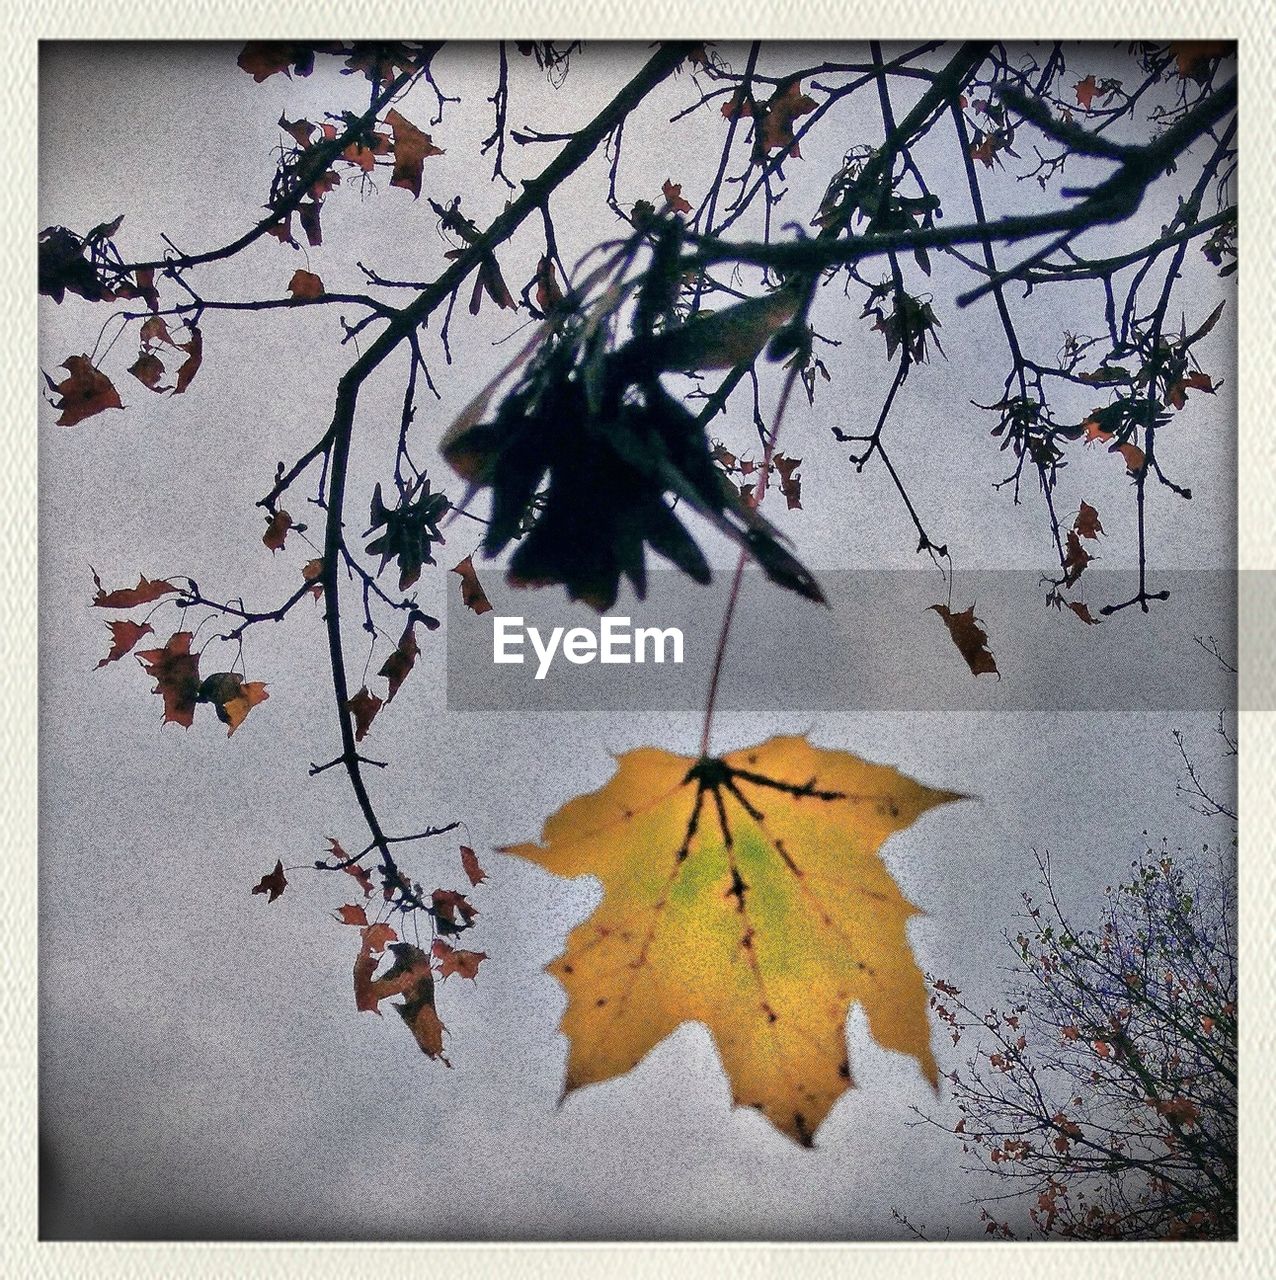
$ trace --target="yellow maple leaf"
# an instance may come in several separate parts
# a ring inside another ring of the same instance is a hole
[[[888,766],[873,764],[845,752],[815,748],[802,737],[776,737],[755,748],[698,761],[649,747],[619,755],[616,774],[601,790],[572,800],[545,822],[541,843],[504,848],[561,876],[595,875],[606,890],[596,913],[570,933],[565,952],[547,967],[569,992],[561,1028],[570,1041],[564,1092],[625,1074],[682,1022],[699,1021],[709,1028],[730,1081],[735,1105],[755,1107],[786,1135],[807,1146],[836,1100],[853,1084],[844,1034],[848,1007],[860,1003],[878,1044],[915,1057],[927,1079],[936,1085],[924,980],[907,944],[906,923],[919,910],[905,899],[878,854],[883,842],[932,807],[963,796],[926,787]]]

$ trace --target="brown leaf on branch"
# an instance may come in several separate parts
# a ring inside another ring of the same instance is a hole
[[[1130,442],[1115,444],[1109,447],[1109,452],[1119,452],[1125,461],[1128,472],[1136,477],[1144,467],[1146,459],[1144,451],[1136,445]]]
[[[462,604],[480,615],[492,610],[492,606],[479,580],[472,562],[472,556],[467,556],[450,571],[460,576],[461,582]]]
[[[443,934],[455,934],[471,926],[479,912],[461,893],[450,890],[436,889],[432,895],[432,904],[438,931]]]
[[[381,1000],[397,995],[404,996],[403,1002],[393,1005],[408,1026],[422,1051],[432,1058],[440,1058],[448,1065],[442,1054],[442,1034],[445,1028],[438,1018],[434,1005],[434,982],[429,957],[419,948],[407,943],[392,942],[388,945],[395,958],[391,967],[380,977],[373,977],[377,963],[373,926],[363,932],[363,944],[355,964],[355,984],[356,1006],[361,1010],[381,1013],[377,1006]]]
[[[140,576],[138,585],[133,588],[123,588],[108,592],[103,589],[99,576],[93,571],[93,580],[96,590],[92,603],[96,607],[116,609],[128,609],[143,604],[151,603],[165,595],[176,592],[178,588],[164,580],[147,580],[144,575]]]
[[[517,304],[509,290],[496,259],[493,255],[487,255],[480,262],[469,306],[470,315],[476,315],[480,312],[482,294],[486,293],[499,308],[506,309],[517,309]]]
[[[136,656],[145,669],[156,681],[154,692],[162,696],[164,705],[164,723],[173,722],[189,728],[192,724],[200,686],[198,667],[198,655],[191,654],[192,632],[178,631],[171,636],[163,648],[137,652]]]
[[[288,286],[288,290],[296,300],[315,300],[321,298],[324,293],[324,287],[321,278],[316,274],[301,268],[297,268],[292,276]]]
[[[322,557],[316,557],[307,562],[302,569],[303,580],[313,584],[310,589],[311,593],[316,600],[322,599],[323,593],[323,586],[320,580],[323,574],[324,566]]]
[[[113,638],[109,653],[95,665],[99,668],[118,660],[131,651],[144,635],[153,633],[153,628],[147,623],[139,624],[129,620],[118,620],[107,622]]]
[[[212,704],[219,719],[228,726],[228,738],[241,725],[251,709],[268,699],[265,683],[256,681],[246,682],[238,673],[230,672],[213,673],[203,680],[199,687],[196,701]]]
[[[355,742],[361,741],[368,731],[373,720],[384,704],[380,698],[372,694],[365,685],[359,692],[347,702],[347,708],[355,720]]]
[[[725,119],[730,120],[745,118],[751,118],[753,114],[753,106],[749,96],[746,92],[744,86],[738,86],[732,94],[721,106],[721,114]]]
[[[60,304],[68,290],[90,301],[108,300],[111,296],[94,266],[85,255],[87,247],[83,239],[65,227],[52,226],[40,231],[38,253],[38,288],[40,294],[51,297]]]
[[[776,91],[764,106],[754,149],[767,152],[786,147],[788,156],[801,159],[800,149],[794,139],[793,122],[801,116],[815,111],[818,105],[815,100],[801,92],[800,81],[793,81]]]
[[[186,390],[200,368],[202,361],[202,332],[193,324],[188,326],[190,336],[187,342],[173,344],[179,349],[187,352],[187,358],[178,369],[173,394],[181,394]]]
[[[692,213],[692,207],[682,194],[682,185],[673,183],[671,179],[666,179],[662,188],[663,193],[670,210],[675,213],[688,214]]]
[[[1088,607],[1084,602],[1070,601],[1067,606],[1079,619],[1088,625],[1100,625],[1100,620],[1093,617]]]
[[[367,927],[369,923],[367,919],[365,910],[362,905],[348,904],[336,908],[335,917],[343,924],[354,926]]]
[[[389,185],[409,190],[415,199],[420,196],[423,163],[426,158],[445,154],[444,150],[434,145],[429,134],[423,132],[394,108],[387,113],[385,120],[392,130],[393,140],[394,170]]]
[[[1094,540],[1104,531],[1096,509],[1083,500],[1080,505],[1078,513],[1074,521],[1074,529],[1079,536],[1087,539]]]
[[[987,168],[993,168],[995,156],[995,140],[991,134],[985,134],[978,143],[972,143],[970,147],[970,154],[971,158],[980,162]]]
[[[1098,84],[1094,74],[1090,74],[1075,85],[1075,94],[1077,103],[1083,110],[1090,111],[1095,95],[1098,91]]]
[[[266,531],[262,538],[262,543],[274,553],[284,548],[288,531],[292,528],[293,522],[289,513],[282,508],[265,515],[267,526]]]
[[[355,878],[365,896],[370,898],[374,888],[371,878],[367,870],[360,864],[356,862],[344,867],[345,873]]]
[[[1076,531],[1068,531],[1066,542],[1066,550],[1063,564],[1065,585],[1071,586],[1077,581],[1091,560],[1091,556],[1084,548]]]
[[[999,675],[994,657],[987,645],[988,638],[986,632],[975,617],[973,604],[966,610],[954,614],[947,605],[937,604],[929,607],[932,611],[937,612],[945,624],[955,644],[974,675],[990,673]]]
[[[438,1017],[434,1003],[434,981],[428,957],[420,950],[407,944],[396,944],[392,948],[396,953],[395,967],[386,975],[394,974],[402,965],[404,971],[401,980],[411,979],[411,983],[404,989],[404,1003],[393,1005],[409,1028],[422,1051],[431,1059],[438,1058],[450,1067],[450,1061],[442,1054],[444,1025]]]
[[[322,244],[321,210],[321,204],[319,200],[313,199],[298,203],[297,211],[302,228],[311,247],[316,247]]]
[[[389,656],[377,673],[387,679],[389,687],[385,702],[391,702],[409,673],[410,673],[420,652],[414,633],[415,620],[409,620],[400,639],[398,646]]]
[[[1237,47],[1233,41],[1182,41],[1169,44],[1169,51],[1175,58],[1177,71],[1180,78],[1200,78],[1208,70],[1209,62],[1233,53]]]
[[[329,856],[339,864],[343,864],[340,869],[355,879],[366,897],[371,897],[374,887],[368,871],[357,861],[348,863],[349,856],[336,838],[329,837],[328,841],[329,845]],[[321,867],[327,864],[319,863]]]
[[[377,157],[390,154],[392,147],[390,135],[372,132],[364,142],[353,142],[342,151],[340,159],[357,168],[364,174],[369,174],[374,170]]]
[[[537,309],[544,315],[548,315],[563,303],[564,295],[557,281],[554,263],[548,255],[543,255],[539,260],[535,276],[535,290],[534,297]]]
[[[159,304],[158,292],[154,284],[155,269],[151,267],[138,268],[134,275],[134,283],[117,286],[117,296],[133,296],[142,298],[150,310],[154,311],[158,310]]]
[[[476,853],[471,847],[463,845],[460,848],[461,859],[463,868],[472,886],[477,886],[486,880],[487,876],[479,864]]]
[[[147,350],[152,350],[160,343],[176,348],[176,345],[172,338],[165,320],[158,316],[152,316],[143,322],[139,331],[139,341]]]
[[[1167,397],[1168,401],[1177,409],[1181,410],[1187,402],[1186,392],[1190,389],[1212,394],[1217,390],[1210,375],[1198,370],[1179,379],[1170,386]]]
[[[257,885],[252,888],[252,894],[266,894],[268,903],[272,902],[283,893],[288,883],[281,861],[277,860],[274,870],[261,878]]]
[[[305,44],[261,41],[248,41],[237,58],[237,65],[252,76],[258,84],[280,71],[290,78],[295,73],[303,77],[311,75],[314,63],[314,48]]]
[[[275,238],[284,244],[290,245],[294,248],[300,248],[292,233],[292,211],[290,210],[281,218],[266,228],[266,234]]]
[[[353,980],[356,1008],[360,1011],[369,1011],[380,1014],[377,1004],[386,995],[394,993],[383,989],[379,991],[374,987],[373,977],[385,947],[397,939],[397,934],[388,924],[378,923],[362,929],[360,950],[354,963]]]
[[[162,361],[153,353],[140,350],[138,358],[129,368],[128,372],[149,389],[158,393],[169,389],[159,385],[166,371]]]
[[[55,425],[72,426],[107,409],[122,409],[123,405],[114,386],[108,377],[97,369],[87,355],[69,356],[60,366],[68,371],[68,376],[57,384],[49,375],[45,375],[47,384],[61,399],[54,401],[54,407],[61,411]]]
[[[277,123],[279,128],[290,135],[302,150],[309,147],[316,126],[304,118],[293,121],[289,121],[283,112]]]
[[[476,980],[480,963],[487,958],[487,953],[455,949],[441,939],[436,938],[432,944],[431,955],[439,964],[440,978],[445,979],[453,974],[458,974],[463,978]]]
[[[802,478],[795,473],[802,463],[801,459],[793,458],[777,453],[773,459],[773,464],[780,477],[780,490],[786,501],[788,509],[801,509],[801,492]]]

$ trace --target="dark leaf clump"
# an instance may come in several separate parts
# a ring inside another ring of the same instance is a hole
[[[780,543],[775,531],[729,483],[715,464],[703,425],[680,402],[664,390],[653,370],[636,371],[624,348],[608,354],[599,326],[585,324],[575,331],[568,326],[543,351],[519,385],[505,397],[493,419],[464,431],[444,448],[474,482],[492,488],[492,512],[482,549],[491,557],[521,537],[510,561],[509,580],[519,586],[565,585],[569,596],[602,611],[614,604],[623,576],[641,599],[645,596],[647,547],[701,584],[711,579],[710,565],[675,508],[685,504],[747,550],[774,581],[814,600],[823,598],[813,577]]]
[[[418,580],[423,564],[435,564],[431,545],[445,541],[437,525],[451,506],[445,494],[431,492],[429,480],[425,479],[418,497],[405,496],[397,508],[391,510],[385,506],[380,485],[376,486],[372,501],[369,534],[384,526],[384,532],[367,546],[368,554],[381,554],[380,573],[392,558],[397,560],[400,572],[399,590],[407,590]]]

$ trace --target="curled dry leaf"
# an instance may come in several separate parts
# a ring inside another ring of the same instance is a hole
[[[974,675],[990,673],[999,675],[994,657],[987,645],[988,635],[974,615],[974,604],[964,611],[953,613],[947,605],[937,604],[929,607],[941,617],[959,651]]]
[[[282,72],[290,79],[294,73],[303,77],[311,75],[314,63],[314,47],[302,44],[260,41],[248,41],[237,58],[237,65],[260,83],[274,74]]]
[[[688,214],[692,212],[692,207],[682,194],[682,185],[673,183],[670,179],[665,179],[662,190],[666,201],[670,210],[675,213]]]
[[[288,290],[296,300],[314,300],[323,296],[324,288],[321,278],[316,274],[299,267],[293,274],[288,285]]]
[[[431,955],[439,964],[440,978],[445,979],[453,974],[476,981],[480,963],[487,958],[487,953],[455,949],[441,939],[436,938],[432,944]]]
[[[284,548],[288,531],[292,528],[293,522],[289,513],[284,508],[265,515],[267,528],[261,542],[274,553]]]
[[[138,623],[128,620],[117,620],[108,622],[112,637],[112,644],[107,656],[103,658],[95,665],[99,668],[118,660],[131,651],[144,635],[153,633],[153,628],[147,623]]]
[[[315,126],[307,120],[301,119],[294,121],[289,121],[283,112],[277,123],[279,128],[290,135],[301,149],[306,149],[310,144]]]
[[[361,929],[361,946],[354,965],[354,989],[356,1008],[360,1011],[370,1011],[379,1014],[378,1001],[390,992],[379,994],[373,988],[373,976],[380,962],[380,957],[386,946],[397,939],[397,934],[388,924],[378,923]]]
[[[322,244],[321,205],[319,201],[314,199],[299,203],[297,211],[302,228],[311,247],[316,247]]]
[[[415,620],[409,620],[401,637],[398,646],[389,656],[377,673],[387,679],[389,687],[385,702],[391,702],[404,681],[413,668],[420,651],[414,635]]]
[[[1083,500],[1074,521],[1074,530],[1081,537],[1095,541],[1103,531],[1097,510],[1092,506]]]
[[[365,685],[359,692],[347,702],[347,709],[355,720],[355,742],[362,741],[375,717],[384,704],[381,698],[371,694]]]
[[[385,120],[392,130],[393,140],[394,169],[390,184],[410,191],[415,199],[420,196],[423,163],[426,158],[444,154],[444,150],[434,145],[430,136],[419,129],[394,108],[387,113]]]
[[[862,1004],[874,1039],[883,1047],[913,1056],[933,1086],[939,1077],[930,1044],[927,985],[910,952],[905,928],[917,909],[902,895],[879,855],[882,843],[936,805],[960,798],[844,752],[815,748],[802,737],[779,737],[719,759],[682,757],[651,747],[619,755],[616,773],[601,790],[572,800],[546,821],[541,840],[504,849],[558,875],[598,877],[605,893],[595,913],[569,935],[564,953],[548,966],[569,994],[561,1029],[570,1041],[564,1092],[623,1075],[684,1021],[702,1022],[713,1036],[737,1106],[754,1107],[789,1138],[808,1146],[831,1107],[853,1084],[845,1037],[848,1007]]]
[[[252,894],[266,894],[268,903],[272,902],[282,894],[288,883],[281,861],[277,860],[273,871],[261,878],[257,885],[252,888]]]
[[[173,394],[181,394],[186,390],[198,371],[202,363],[202,332],[194,325],[188,326],[189,336],[185,343],[174,343],[175,348],[187,352],[187,357],[177,371]]]
[[[1236,46],[1233,42],[1223,41],[1183,41],[1169,44],[1169,51],[1175,58],[1178,75],[1182,78],[1194,78],[1205,72],[1212,61],[1235,52]]]
[[[198,668],[198,656],[189,652],[193,636],[189,631],[178,631],[170,637],[163,648],[137,652],[136,656],[145,669],[156,681],[154,692],[162,696],[164,705],[164,723],[173,722],[189,728],[193,722],[194,710],[199,697],[200,683]]]
[[[492,610],[492,606],[479,580],[472,562],[472,556],[467,556],[450,571],[460,576],[462,600],[463,605],[480,615]]]
[[[1100,620],[1093,617],[1086,603],[1075,601],[1069,601],[1067,606],[1075,615],[1088,625],[1099,625]]]
[[[802,477],[796,474],[798,469],[802,464],[801,459],[793,458],[777,453],[773,459],[773,464],[780,477],[780,492],[786,499],[787,509],[801,509],[801,493]]]
[[[1169,387],[1168,400],[1177,409],[1185,408],[1187,400],[1188,389],[1214,394],[1217,390],[1211,376],[1196,369],[1178,380]]]
[[[93,581],[97,590],[91,604],[96,607],[119,609],[127,609],[143,604],[151,603],[165,595],[176,592],[179,588],[164,580],[148,580],[144,575],[139,577],[139,584],[134,588],[123,588],[108,592],[103,589],[99,576],[93,571]]]
[[[1131,442],[1110,445],[1109,452],[1119,452],[1126,463],[1127,470],[1132,476],[1137,476],[1145,466],[1146,456],[1143,450]]]
[[[432,895],[432,905],[436,927],[441,934],[456,934],[471,926],[479,911],[460,893],[450,890],[436,889]]]
[[[114,386],[108,377],[97,369],[87,355],[69,356],[60,366],[68,371],[68,376],[59,383],[55,383],[49,375],[45,375],[48,387],[61,398],[54,402],[54,407],[61,412],[55,423],[60,426],[72,426],[109,408],[122,409],[123,405]]]
[[[322,599],[323,587],[320,580],[323,574],[324,564],[322,557],[317,557],[307,562],[302,569],[303,580],[313,584],[310,589],[312,596],[317,600]]]
[[[442,1054],[442,1034],[445,1028],[439,1019],[434,1004],[434,982],[429,957],[419,948],[407,943],[389,942],[389,948],[395,958],[391,968],[378,978],[373,976],[378,961],[374,957],[370,936],[376,925],[363,932],[363,944],[355,968],[356,1005],[359,1009],[380,1012],[377,1006],[381,1000],[397,995],[404,996],[402,1003],[393,1005],[408,1026],[422,1051],[431,1058],[440,1058],[449,1066]],[[393,932],[384,927],[393,938]]]
[[[369,873],[358,861],[350,862],[348,855],[337,839],[329,838],[329,855],[342,870],[356,880],[366,897],[371,897],[374,887]],[[321,860],[316,865],[321,868],[331,865]]]
[[[149,389],[158,393],[169,389],[159,385],[166,371],[160,358],[147,350],[139,351],[138,359],[129,368],[128,372]]]
[[[335,916],[342,924],[365,927],[369,925],[363,905],[347,904],[336,908]]]
[[[1064,584],[1070,586],[1076,582],[1090,562],[1092,558],[1083,546],[1075,529],[1068,532],[1066,540],[1066,549],[1063,566],[1065,575]]]
[[[986,133],[978,143],[972,143],[970,147],[970,155],[972,159],[980,162],[987,168],[993,168],[996,156],[995,141],[992,135]]]
[[[475,851],[471,847],[463,845],[460,848],[461,859],[463,868],[472,886],[477,886],[488,878],[479,863]]]
[[[222,672],[209,675],[199,686],[196,701],[212,704],[219,719],[228,726],[228,738],[241,725],[251,709],[269,698],[264,682],[246,681],[236,672]]]
[[[543,255],[539,260],[535,276],[535,292],[534,296],[537,308],[543,315],[552,312],[564,302],[564,295],[557,281],[554,263],[548,255]]]
[[[784,147],[790,157],[801,158],[800,148],[796,142],[793,127],[795,120],[816,110],[817,104],[811,97],[801,92],[800,81],[794,81],[778,90],[765,105],[754,148],[765,153]]]

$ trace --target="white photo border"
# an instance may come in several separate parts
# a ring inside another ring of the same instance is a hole
[[[0,593],[8,616],[0,634],[0,744],[6,784],[0,791],[0,948],[4,977],[0,1006],[0,1269],[11,1276],[356,1277],[425,1271],[460,1280],[475,1278],[739,1276],[938,1278],[964,1280],[1012,1273],[1114,1280],[1157,1272],[1161,1280],[1261,1279],[1276,1253],[1273,1220],[1276,1100],[1265,1079],[1276,1048],[1275,803],[1276,713],[1241,710],[1239,719],[1241,1055],[1240,1240],[1224,1244],[862,1243],[840,1244],[102,1244],[37,1241],[36,1113],[37,725],[36,495],[37,332],[35,274],[37,217],[36,84],[39,41],[369,37],[401,36],[408,16],[431,36],[472,39],[553,34],[589,38],[841,39],[962,37],[1111,39],[1230,38],[1239,41],[1240,222],[1244,262],[1239,275],[1239,568],[1276,570],[1276,490],[1267,380],[1276,361],[1276,255],[1262,247],[1260,227],[1276,225],[1276,44],[1266,0],[1186,0],[1097,5],[1091,0],[1038,0],[1000,6],[966,0],[728,0],[653,0],[641,7],[612,0],[508,0],[501,4],[434,3],[411,15],[402,4],[267,3],[245,0],[200,8],[128,1],[109,6],[76,0],[9,7],[10,56],[2,94],[9,123],[10,161],[0,220],[5,464],[0,470]],[[1254,683],[1275,647],[1276,617],[1247,606],[1242,585],[1240,707],[1263,705]]]

